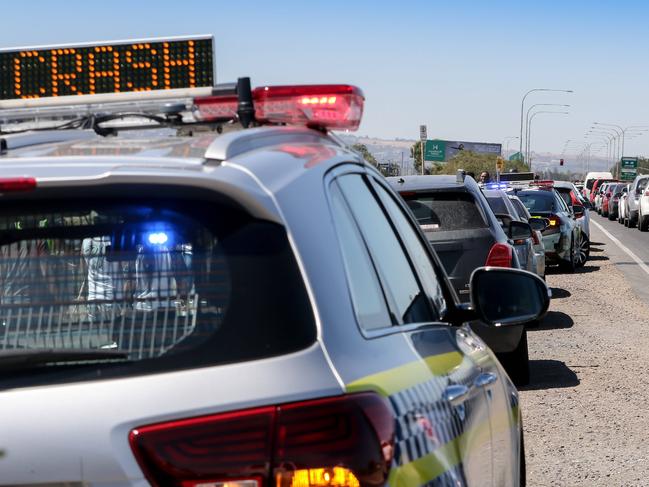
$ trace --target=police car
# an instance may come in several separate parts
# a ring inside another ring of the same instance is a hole
[[[514,269],[478,268],[471,278],[471,303],[461,304],[442,267],[402,200],[376,171],[336,138],[331,130],[355,130],[360,123],[364,100],[361,90],[349,85],[269,86],[253,89],[244,77],[234,85],[213,84],[211,39],[200,37],[25,49],[1,52],[0,167],[0,485],[167,485],[212,487],[315,486],[522,485],[525,477],[521,421],[517,391],[489,349],[464,323],[476,319],[499,328],[539,318],[549,307],[548,287],[535,275]]]

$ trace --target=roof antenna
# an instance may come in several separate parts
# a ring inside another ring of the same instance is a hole
[[[243,77],[238,79],[237,84],[238,106],[237,112],[239,120],[243,128],[248,128],[254,119],[254,110],[251,86],[250,77]]]

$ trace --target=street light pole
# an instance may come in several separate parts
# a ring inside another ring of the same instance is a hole
[[[532,122],[535,116],[541,114],[564,114],[568,116],[569,112],[540,111],[539,111],[534,113],[533,113],[529,120],[529,124],[527,126],[526,142],[527,148],[526,150],[528,163],[530,171],[532,171],[532,166],[530,158],[531,154],[530,147],[531,149],[531,128]]]
[[[543,88],[536,88],[532,89],[525,93],[521,101],[520,129],[520,137],[519,152],[522,157],[523,147],[523,124],[524,106],[525,100],[529,94],[537,91],[554,92],[559,92],[572,93],[574,90],[551,89]]]

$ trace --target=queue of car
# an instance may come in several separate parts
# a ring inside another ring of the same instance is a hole
[[[96,485],[238,487],[364,487],[390,485],[524,486],[525,480],[524,442],[518,393],[512,378],[524,384],[529,376],[525,324],[541,318],[549,307],[549,289],[534,271],[533,229],[546,233],[549,219],[522,219],[510,209],[496,217],[479,186],[467,176],[389,182],[331,131],[358,129],[365,99],[361,89],[348,85],[251,86],[250,80],[195,89],[184,63],[170,64],[176,89],[97,93],[53,100],[49,96],[0,100],[0,468],[2,485]],[[203,50],[200,60],[212,60],[210,38],[147,40],[147,56]],[[99,45],[95,52],[132,49],[144,40]],[[503,351],[501,363],[479,335]],[[143,82],[124,78],[124,87]]]
[[[632,182],[619,181],[611,179],[610,172],[593,181],[591,196],[596,203],[596,209],[598,213],[611,220],[615,220],[627,227],[634,227],[643,232],[649,231],[649,175],[637,175]]]

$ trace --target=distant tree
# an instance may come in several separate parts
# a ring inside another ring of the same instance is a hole
[[[421,149],[422,145],[421,142],[417,142],[411,146],[410,151],[410,155],[412,159],[413,157],[414,162],[415,174],[421,174]],[[425,168],[425,174],[430,174],[435,172],[435,168]]]
[[[472,172],[477,176],[484,171],[489,172],[493,177],[496,172],[496,165],[497,155],[491,154],[480,154],[470,151],[460,151],[446,163],[437,167],[435,174],[455,174],[457,170],[462,169],[468,172]],[[513,169],[519,172],[525,172],[529,170],[523,162],[518,161],[505,161],[503,172],[508,172]]]
[[[374,156],[370,153],[366,145],[359,143],[351,145],[351,149],[359,154],[369,163],[378,168],[378,162]]]

